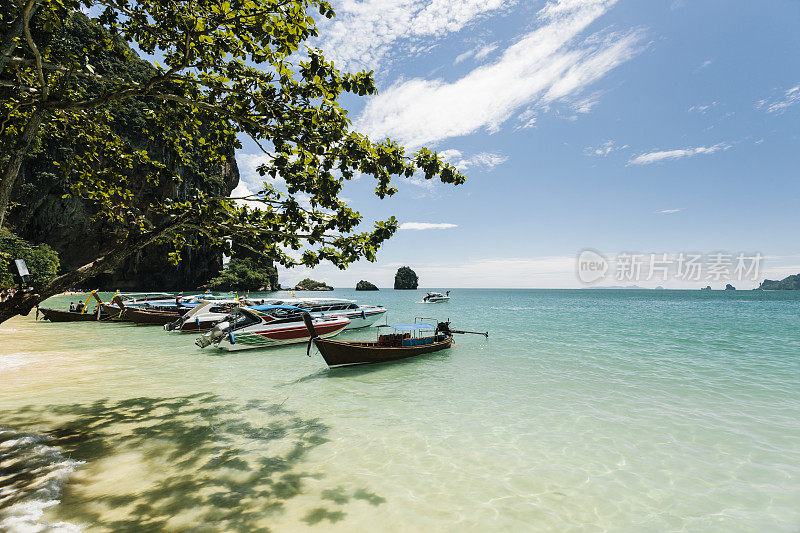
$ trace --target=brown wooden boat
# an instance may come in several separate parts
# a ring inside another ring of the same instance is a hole
[[[439,334],[427,337],[414,338],[427,343],[414,346],[392,346],[381,340],[375,341],[346,341],[330,339],[314,339],[314,343],[319,350],[325,361],[330,367],[387,362],[426,354],[450,348],[453,343],[453,337],[449,335]],[[391,335],[381,337],[393,337]]]
[[[37,308],[37,319],[40,312],[43,316],[43,318],[52,322],[67,322],[107,320],[109,316],[103,307],[103,303],[96,290],[91,292],[83,305],[84,312],[80,312],[81,306],[79,302],[78,310],[64,310],[45,308]],[[95,299],[100,307],[100,311],[99,316],[96,307],[94,311],[89,311],[87,307],[92,299]]]
[[[43,316],[43,318],[52,322],[65,322],[88,321],[98,321],[97,312],[91,312],[81,313],[76,311],[72,311],[44,308],[39,308],[38,310]],[[101,311],[100,320],[106,319],[107,315]]]
[[[124,319],[131,321],[139,325],[163,325],[174,321],[182,316],[179,311],[169,311],[146,309],[142,309],[130,307],[125,307]]]
[[[317,347],[327,364],[331,367],[387,362],[435,352],[450,348],[453,344],[453,333],[475,333],[488,337],[488,333],[451,330],[449,322],[434,322],[435,324],[417,321],[413,324],[377,326],[381,328],[393,328],[397,333],[379,335],[376,341],[348,341],[332,339],[322,339],[317,336],[309,313],[304,313],[303,318],[311,337],[307,351],[310,356],[312,342]],[[419,333],[428,331],[433,334]]]

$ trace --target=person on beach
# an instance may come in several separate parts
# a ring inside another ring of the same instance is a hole
[[[76,310],[74,302],[71,302],[69,310],[71,312],[75,312]]]
[[[84,304],[81,302],[79,302],[75,310],[77,312],[82,312],[83,308],[84,308]]]

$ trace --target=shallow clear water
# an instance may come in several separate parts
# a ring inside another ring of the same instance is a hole
[[[424,292],[383,290],[367,294],[343,289],[324,294],[388,306],[390,322],[408,322],[418,315],[452,319],[456,328],[490,331],[490,337],[460,336],[451,350],[391,364],[329,370],[319,356],[307,359],[304,345],[233,353],[197,349],[193,335],[169,334],[158,328],[102,323],[53,324],[20,317],[0,326],[0,456],[7,472],[0,474],[0,529],[112,531],[138,529],[231,531],[265,528],[278,532],[310,529],[411,531],[426,530],[799,531],[800,518],[800,293],[760,292],[453,290],[449,304],[415,304]],[[343,338],[373,338],[373,329],[344,333]],[[58,297],[54,304],[65,307],[77,297]]]

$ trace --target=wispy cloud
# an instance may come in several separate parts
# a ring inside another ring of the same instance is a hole
[[[769,113],[781,114],[786,111],[786,109],[796,104],[800,103],[800,84],[785,90],[780,91],[779,95],[761,100],[756,104],[756,108],[764,110]]]
[[[677,213],[683,210],[683,208],[676,208],[674,209],[667,209],[656,211],[656,213],[661,214],[672,214]]]
[[[456,224],[446,223],[436,223],[414,222],[406,222],[401,224],[399,227],[400,230],[418,230],[441,229],[446,229],[455,228],[458,226]]]
[[[591,156],[606,156],[615,151],[618,151],[629,148],[629,145],[617,146],[613,140],[608,140],[598,147],[587,147],[584,151],[585,154]]]
[[[472,167],[481,167],[490,170],[496,166],[504,163],[508,160],[508,156],[496,153],[488,152],[481,152],[468,157],[464,156],[461,151],[454,149],[447,149],[439,152],[440,157],[452,164],[462,172]]]
[[[662,151],[657,151],[641,154],[629,160],[629,164],[641,165],[650,164],[665,160],[670,160],[694,156],[704,154],[711,154],[718,151],[732,148],[729,144],[722,142],[709,147],[701,146],[693,148],[678,149]]]
[[[487,58],[489,54],[498,49],[498,43],[491,43],[484,45],[480,45],[457,56],[454,61],[454,64],[458,64],[473,56],[477,61],[482,61]]]
[[[517,4],[517,0],[437,0],[432,2],[427,0],[343,0],[334,3],[337,16],[332,20],[320,20],[320,38],[318,44],[326,53],[326,57],[347,69],[380,69],[400,49],[406,55],[412,56],[430,49],[437,40],[459,31],[482,18]]]
[[[712,64],[712,59],[711,61],[710,59],[705,61],[694,70],[694,73],[697,73],[706,68]]]
[[[688,112],[693,113],[705,114],[711,109],[718,105],[717,101],[710,102],[712,103],[701,105],[697,105],[691,106],[688,110]]]
[[[641,31],[598,34],[579,40],[579,36],[614,4],[616,0],[562,0],[548,3],[539,13],[539,26],[503,51],[496,61],[476,68],[455,82],[417,78],[399,82],[369,100],[356,124],[357,128],[377,138],[392,137],[411,147],[469,134],[483,128],[493,133],[516,112],[527,107],[528,123],[535,117],[536,110],[546,110],[552,103],[568,101],[616,67],[632,58],[640,49]]]

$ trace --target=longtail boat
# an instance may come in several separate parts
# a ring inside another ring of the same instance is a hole
[[[310,355],[312,344],[316,346],[329,367],[334,367],[385,362],[409,358],[450,348],[453,344],[453,333],[471,333],[483,335],[488,338],[488,333],[451,330],[449,321],[432,323],[416,321],[412,324],[382,325],[377,328],[392,328],[396,333],[382,334],[380,329],[376,341],[347,341],[335,339],[325,339],[317,335],[310,316],[306,313],[303,318],[311,336],[306,353]]]
[[[177,308],[173,310],[150,309],[130,307],[125,307],[124,314],[125,319],[133,322],[138,325],[164,325],[173,322],[181,317],[182,313],[185,312],[186,308]]]
[[[42,314],[44,319],[53,322],[67,322],[108,320],[109,316],[105,311],[102,300],[98,296],[97,291],[92,291],[82,307],[79,305],[79,310],[63,310],[47,308],[38,308],[37,317],[39,312]],[[97,300],[99,308],[91,312],[88,311],[88,305],[93,298]]]

